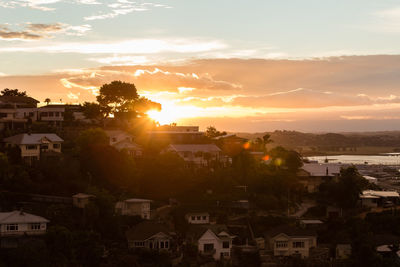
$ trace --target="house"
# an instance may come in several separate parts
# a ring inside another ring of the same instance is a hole
[[[7,129],[26,129],[28,124],[29,123],[37,120],[37,104],[40,102],[30,97],[24,96],[0,96],[0,131]]]
[[[324,182],[339,177],[341,168],[346,166],[342,164],[330,163],[318,163],[312,162],[314,163],[305,163],[302,167],[297,174],[300,180],[300,183],[304,185],[306,191],[310,193],[317,192],[320,185]]]
[[[398,204],[400,196],[398,192],[394,191],[384,191],[368,190],[364,190],[360,196],[360,201],[362,206],[367,207],[374,207],[383,206],[389,201],[393,204]]]
[[[148,136],[150,140],[157,142],[162,142],[175,144],[176,143],[196,143],[204,138],[204,132],[199,132],[199,126],[184,126],[168,125],[164,125],[158,127],[153,130],[148,132]]]
[[[38,108],[38,120],[40,121],[47,122],[49,125],[54,126],[62,126],[62,122],[64,121],[65,107],[64,105],[60,105],[52,104],[53,105],[48,105]]]
[[[82,208],[82,209],[86,207],[94,197],[96,196],[87,194],[81,193],[79,193],[72,196],[73,207],[74,206],[78,208]]]
[[[207,257],[211,257],[215,260],[230,259],[232,255],[232,242],[235,236],[230,234],[227,227],[224,225],[192,225],[189,230],[187,234],[187,238],[190,243],[197,245],[198,251],[200,255]]]
[[[144,219],[150,219],[150,206],[151,200],[143,199],[138,199],[135,198],[131,199],[127,199],[123,201],[117,202],[115,208],[117,214],[129,216],[139,216]]]
[[[32,164],[43,157],[51,157],[58,156],[61,152],[61,145],[63,141],[58,135],[51,133],[36,133],[34,134],[26,133],[12,136],[4,139],[3,141],[6,145],[6,147],[17,147],[20,149],[21,157],[26,164]]]
[[[224,154],[231,156],[234,156],[240,153],[244,149],[243,146],[247,141],[248,143],[248,139],[243,138],[239,137],[234,134],[225,134],[227,135],[220,136],[213,138],[214,141],[218,147],[222,150]]]
[[[126,236],[128,243],[128,247],[132,249],[137,249],[144,248],[152,250],[163,251],[170,251],[173,239],[170,231],[168,227],[162,224],[151,221],[143,221],[127,231]]]
[[[132,140],[134,140],[133,136],[128,133],[125,132],[120,130],[107,130],[106,133],[108,135],[110,142],[109,144],[115,148],[119,151],[125,151],[130,155],[134,157],[138,157],[142,156],[143,152],[143,149],[137,144]]]
[[[273,229],[265,234],[266,247],[273,251],[273,256],[295,256],[303,258],[309,257],[311,248],[317,247],[317,236],[314,230],[291,227],[292,226],[282,226],[277,228]]]
[[[170,152],[175,153],[185,160],[185,162],[199,166],[209,166],[211,161],[220,161],[224,162],[226,159],[226,157],[222,156],[221,151],[215,144],[170,144],[165,150],[165,152]]]
[[[209,224],[210,220],[210,216],[208,212],[193,212],[185,215],[185,217],[189,224]]]
[[[41,235],[46,233],[47,226],[48,220],[42,217],[21,211],[15,210],[11,212],[0,212],[0,236],[3,237],[31,235]]]

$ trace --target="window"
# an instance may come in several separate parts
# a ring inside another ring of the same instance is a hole
[[[34,113],[33,112],[29,112],[29,117],[34,117]]]
[[[4,118],[7,117],[7,113],[0,113],[0,118]]]
[[[229,248],[230,246],[230,242],[228,241],[223,241],[223,248]]]
[[[210,243],[212,244],[204,244],[204,251],[207,252],[215,250],[214,249],[214,244]]]
[[[48,115],[49,113],[49,117],[53,117],[54,116],[54,112],[49,112]]]
[[[47,150],[49,148],[48,144],[44,144],[39,147],[42,149]]]
[[[286,241],[276,241],[276,248],[287,248],[288,246],[288,242]]]
[[[41,117],[48,117],[48,113],[46,112],[42,112],[41,115]]]
[[[60,148],[60,144],[53,144],[53,148],[56,149]]]
[[[165,247],[166,249],[169,248],[169,242],[167,241],[165,241]]]
[[[205,220],[206,220],[206,216],[202,216],[202,219]]]
[[[193,220],[195,220],[195,216],[191,216],[191,220],[195,221]]]
[[[36,150],[37,148],[37,146],[35,145],[26,145],[26,150]]]
[[[60,116],[60,112],[55,112],[55,116],[58,117]]]
[[[297,242],[293,242],[293,248],[304,248],[304,242],[302,241],[295,241]]]
[[[135,241],[134,244],[135,247],[144,247],[144,242]]]
[[[116,142],[117,140],[114,136],[112,139],[112,142]]]
[[[201,216],[197,216],[197,220],[201,220]]]
[[[18,224],[6,224],[6,231],[18,231]]]
[[[164,241],[160,241],[160,248],[163,249],[164,247]]]
[[[230,253],[229,252],[225,252],[224,251],[223,256],[228,257],[230,256]]]
[[[30,224],[30,229],[33,230],[40,230],[40,225],[41,227],[40,223],[34,223]]]

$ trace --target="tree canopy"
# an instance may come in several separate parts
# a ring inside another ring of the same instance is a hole
[[[221,132],[217,130],[214,126],[208,126],[205,135],[210,138],[214,138],[220,136],[226,135],[227,133],[225,131]]]
[[[139,115],[143,115],[147,110],[154,109],[161,110],[161,106],[160,104],[147,99],[143,97],[140,97],[134,84],[120,81],[114,81],[108,84],[104,84],[100,89],[98,97],[97,95],[97,100],[100,106],[101,111],[106,118],[111,114],[117,117],[124,119],[137,117]]]
[[[22,96],[26,97],[28,96],[26,92],[27,91],[21,91],[18,89],[13,89],[5,88],[5,89],[1,91],[1,96]]]

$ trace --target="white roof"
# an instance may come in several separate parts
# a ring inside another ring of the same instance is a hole
[[[45,223],[49,222],[48,220],[42,217],[24,212],[22,211],[14,210],[16,211],[8,212],[0,212],[0,224],[19,223]]]
[[[31,134],[22,134],[16,135],[6,138],[4,138],[4,142],[12,144],[20,145],[27,144],[42,144],[46,139],[50,141],[51,142],[63,142],[63,139],[62,139],[57,135],[53,133],[35,133]]]
[[[377,197],[400,197],[399,193],[395,191],[381,191],[369,190],[365,190],[364,192],[363,190],[361,197],[363,198],[367,198],[368,196]]]
[[[363,176],[364,178],[368,180],[375,181],[377,180],[377,178],[370,176]]]
[[[222,150],[219,148],[214,144],[172,144],[170,145],[169,146],[169,150],[172,150],[178,152],[186,152],[190,151],[191,152],[219,152]]]
[[[340,164],[330,163],[305,163],[302,168],[304,170],[309,173],[310,173],[310,176],[334,176],[338,174],[339,174],[341,169],[344,165]]]
[[[135,143],[128,140],[123,140],[121,141],[116,143],[111,146],[115,147],[118,150],[126,149],[133,150],[142,150],[141,146]]]
[[[124,131],[118,130],[107,130],[105,131],[106,133],[109,137],[113,137],[122,135],[123,136],[127,136],[131,137],[132,135]]]

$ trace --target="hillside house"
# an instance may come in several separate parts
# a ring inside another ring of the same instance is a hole
[[[27,133],[13,136],[6,138],[2,141],[6,144],[6,147],[17,147],[20,149],[21,157],[25,163],[31,165],[43,157],[58,157],[61,153],[61,145],[63,141],[58,135],[51,133],[37,133],[33,134]]]
[[[297,175],[298,175],[301,184],[303,184],[307,192],[312,193],[318,191],[319,187],[323,182],[338,178],[339,177],[341,168],[346,166],[342,164],[328,163],[305,163],[299,171]]]
[[[400,196],[398,192],[394,191],[384,191],[368,190],[364,190],[360,196],[360,201],[362,206],[367,207],[374,207],[383,206],[387,201],[391,201],[393,205],[394,204],[398,204],[400,200]]]
[[[151,221],[145,221],[138,224],[131,229],[126,232],[126,236],[128,243],[128,247],[132,249],[138,249],[143,248],[152,250],[163,251],[170,251],[173,239],[171,235],[170,231],[168,227],[162,224]]]
[[[134,142],[134,137],[128,133],[125,132],[120,130],[110,130],[106,131],[106,133],[108,135],[109,139],[109,144],[115,148],[119,151],[125,151],[130,155],[134,157],[139,157],[143,155],[143,151],[142,147]]]
[[[175,153],[181,157],[186,163],[198,166],[209,166],[212,161],[222,162],[226,162],[226,157],[222,155],[221,150],[216,145],[212,144],[170,144],[165,150],[165,152],[170,152]]]
[[[153,130],[148,132],[149,139],[157,142],[172,143],[172,144],[179,143],[196,143],[204,138],[204,133],[199,131],[199,126],[184,126],[168,125],[164,125],[160,126]]]
[[[127,199],[123,201],[117,202],[115,206],[115,210],[117,214],[129,216],[139,216],[143,219],[150,219],[150,206],[151,200],[143,199],[138,199],[134,198],[132,199]]]
[[[38,108],[38,120],[41,121],[46,122],[50,125],[55,126],[62,126],[62,122],[64,121],[65,107],[64,105],[48,105]]]
[[[298,257],[305,258],[309,257],[310,253],[310,249],[317,247],[317,236],[314,230],[305,229],[292,227],[288,226],[284,226],[273,229],[265,234],[266,247],[273,251],[273,256],[294,256]]]
[[[230,234],[227,227],[224,225],[216,225],[192,225],[187,234],[188,241],[193,244],[197,245],[199,253],[203,256],[207,257],[211,257],[215,260],[230,259],[232,255],[232,242],[235,236]]]
[[[193,212],[186,214],[185,217],[189,224],[209,224],[210,220],[210,214],[207,212]]]
[[[26,129],[28,124],[32,122],[37,120],[37,104],[40,102],[30,97],[20,96],[0,96],[0,131],[7,129]]]
[[[94,199],[96,197],[93,195],[81,193],[79,193],[72,196],[72,202],[74,207],[80,208],[82,209],[86,207],[90,202],[90,201]]]

